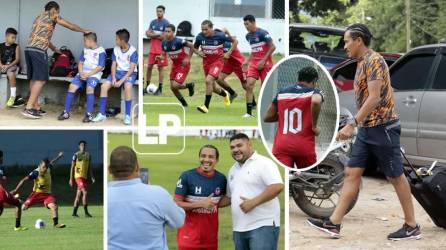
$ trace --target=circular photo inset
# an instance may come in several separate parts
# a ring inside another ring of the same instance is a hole
[[[293,169],[305,170],[317,165],[325,158],[335,139],[338,125],[339,109],[338,96],[332,79],[328,71],[314,58],[304,55],[294,55],[283,59],[276,64],[268,76],[260,92],[259,121],[263,142],[273,157],[284,166]]]

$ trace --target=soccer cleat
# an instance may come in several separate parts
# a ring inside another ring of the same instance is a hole
[[[78,214],[72,214],[72,217],[79,218]]]
[[[227,106],[225,107],[230,106],[231,102],[229,95],[229,94],[225,89],[224,91],[226,92],[226,96],[222,98],[224,98],[224,105]]]
[[[398,241],[400,240],[415,239],[417,240],[422,238],[421,229],[420,231],[420,227],[417,223],[416,227],[412,227],[408,225],[405,223],[400,229],[395,232],[388,235],[388,240]]]
[[[338,225],[333,224],[329,219],[322,220],[318,219],[309,218],[307,221],[307,222],[310,226],[315,228],[329,235],[334,238],[340,238],[340,232],[341,226],[340,224]]]
[[[70,118],[70,114],[67,112],[63,111],[58,117],[59,122],[60,121],[65,120]]]
[[[90,213],[86,213],[85,216],[86,217],[90,218],[93,217]]]
[[[82,121],[83,123],[87,123],[92,122],[93,118],[92,114],[90,113],[86,113]]]
[[[187,83],[186,86],[188,88],[189,94],[190,97],[194,95],[195,90],[194,88],[195,84],[193,82],[191,83]]]
[[[28,118],[34,119],[38,119],[42,118],[42,115],[39,114],[37,110],[33,109],[27,109],[25,108],[23,112],[22,110],[22,115]]]
[[[21,226],[19,227],[14,227],[14,231],[25,231],[29,229],[26,227]]]
[[[200,106],[199,107],[198,105],[197,110],[203,113],[208,113],[209,112],[208,108],[204,105]]]
[[[242,118],[251,118],[255,116],[252,115],[247,113],[243,115]]]
[[[238,95],[235,91],[234,94],[230,95],[230,101],[232,104],[234,100]]]
[[[22,97],[18,96],[15,99],[14,103],[12,107],[15,108],[19,107],[24,106],[26,102]]]
[[[93,122],[102,122],[106,120],[107,118],[106,116],[100,113],[98,113],[95,118],[92,119]]]
[[[13,107],[15,101],[15,97],[11,96],[8,100],[6,104],[7,107],[9,108]]]
[[[131,119],[130,115],[125,115],[123,121],[125,125],[131,125]]]
[[[54,225],[54,228],[64,228],[67,226],[64,224],[59,223],[59,224]]]

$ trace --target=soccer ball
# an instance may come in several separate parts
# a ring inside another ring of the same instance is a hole
[[[37,229],[41,229],[45,228],[45,222],[41,219],[37,219],[35,223],[35,228]]]
[[[148,92],[146,93],[154,94],[157,90],[158,88],[155,84],[151,83],[147,86],[146,91]]]

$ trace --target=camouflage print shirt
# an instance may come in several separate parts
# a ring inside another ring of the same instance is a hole
[[[49,11],[43,11],[40,15],[36,17],[32,26],[32,30],[28,40],[27,47],[37,48],[46,51],[49,47],[50,41],[54,32],[57,21],[60,18],[58,14],[53,16],[51,16]]]
[[[354,88],[357,108],[360,109],[365,102],[369,95],[368,90],[368,83],[375,80],[382,80],[382,83],[380,91],[380,101],[374,110],[367,116],[362,125],[364,127],[373,127],[398,119],[398,115],[394,112],[395,103],[393,91],[390,80],[389,70],[385,61],[381,55],[375,51],[369,50],[363,57],[358,60],[358,63],[354,81]]]

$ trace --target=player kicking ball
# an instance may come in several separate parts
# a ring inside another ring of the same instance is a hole
[[[45,207],[51,210],[53,221],[54,228],[64,228],[67,226],[64,224],[60,224],[58,220],[58,206],[56,202],[56,198],[52,195],[51,191],[52,181],[51,170],[55,163],[63,156],[63,152],[60,152],[57,157],[50,161],[46,159],[40,161],[38,167],[20,181],[15,189],[10,194],[17,194],[18,190],[21,188],[25,181],[31,180],[34,182],[33,186],[33,190],[26,200],[22,206],[22,210],[26,210],[31,206],[36,204],[43,203]]]
[[[320,129],[317,125],[322,103],[324,99],[322,91],[315,87],[318,79],[318,74],[315,68],[311,67],[305,67],[300,70],[298,74],[298,83],[287,86],[280,90],[265,114],[264,122],[278,122],[278,125],[272,150],[273,155],[283,164],[290,168],[303,168],[308,167],[316,163],[317,159],[315,149],[315,136],[320,135]]]
[[[203,145],[199,152],[199,167],[183,172],[178,180],[175,192],[175,202],[186,211],[186,216],[184,224],[178,231],[177,236],[178,250],[197,249],[218,249],[218,204],[220,200],[226,193],[227,182],[226,177],[215,169],[219,159],[219,151],[214,145]]]
[[[251,15],[246,15],[243,19],[244,25],[248,32],[246,36],[246,39],[249,43],[251,47],[251,53],[248,58],[243,64],[243,66],[247,71],[247,81],[245,89],[246,91],[246,107],[247,113],[242,117],[248,118],[252,117],[252,110],[255,105],[254,96],[254,90],[255,84],[258,79],[260,79],[262,84],[273,65],[272,55],[276,48],[271,37],[267,31],[257,27],[255,17]]]
[[[172,68],[170,74],[170,87],[175,96],[179,100],[183,107],[187,107],[188,105],[186,101],[180,92],[180,90],[184,89],[188,89],[189,96],[194,96],[194,83],[188,83],[184,84],[190,70],[190,59],[194,51],[192,43],[182,39],[175,37],[175,26],[172,24],[168,24],[165,29],[165,39],[162,43],[162,48],[163,54],[156,57],[159,61],[165,60],[167,53],[172,61]],[[185,52],[185,47],[189,47],[189,54]]]
[[[87,178],[89,173],[90,175],[92,184],[96,183],[92,168],[90,166],[90,162],[91,156],[86,150],[86,142],[82,140],[79,143],[79,151],[74,154],[72,159],[69,184],[72,188],[74,180],[75,180],[77,186],[77,190],[75,199],[74,204],[72,216],[75,217],[79,217],[77,213],[80,201],[82,195],[82,200],[84,211],[86,217],[93,217],[88,211],[87,186]]]
[[[223,97],[225,106],[229,106],[231,104],[229,94],[216,83],[217,80],[224,66],[224,58],[228,59],[238,43],[236,39],[225,35],[225,33],[217,31],[213,29],[213,23],[209,20],[204,20],[201,25],[202,32],[198,34],[194,43],[194,48],[196,53],[203,58],[203,67],[205,76],[206,88],[204,105],[197,107],[198,111],[204,113],[208,113],[213,91]],[[224,53],[224,42],[231,42],[232,44],[228,52]],[[201,48],[201,50],[197,49]]]

